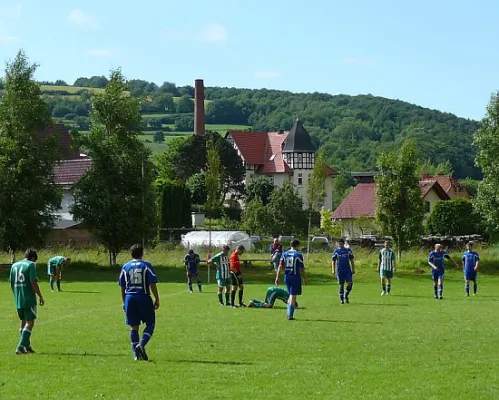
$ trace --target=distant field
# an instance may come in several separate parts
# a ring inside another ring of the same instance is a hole
[[[57,91],[66,92],[74,94],[82,90],[88,90],[89,92],[96,93],[100,93],[104,91],[104,89],[98,88],[81,87],[69,86],[59,86],[45,85],[41,85],[41,88],[42,92],[45,91]]]

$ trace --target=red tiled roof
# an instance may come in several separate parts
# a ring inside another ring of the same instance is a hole
[[[79,157],[79,150],[72,147],[72,139],[68,129],[64,124],[51,124],[42,131],[38,133],[38,138],[42,141],[50,137],[55,136],[58,138],[58,146],[61,151],[61,155],[63,159],[73,159]]]
[[[78,159],[64,160],[55,165],[54,170],[55,183],[59,185],[73,185],[79,181],[92,166],[92,160],[88,157],[83,157]]]
[[[263,165],[256,171],[261,174],[284,173],[291,173],[292,171],[288,164],[284,160],[282,152],[282,145],[288,134],[288,132],[278,133],[280,132],[267,132],[267,142],[263,154]]]
[[[342,219],[357,218],[361,216],[375,217],[376,198],[375,193],[376,183],[358,183],[333,213],[331,218],[338,219]],[[424,197],[433,189],[437,194],[441,200],[450,200],[450,197],[443,189],[436,180],[422,180],[420,183],[422,193],[422,197]]]
[[[327,175],[327,176],[331,176],[338,175],[338,171],[335,169],[329,166],[327,166],[325,167],[325,171]]]
[[[356,186],[353,189],[341,204],[334,211],[331,218],[340,219],[356,218],[364,215],[370,217],[375,217],[375,206],[376,202],[375,191],[375,183],[361,183]]]
[[[262,165],[264,159],[263,157],[268,137],[266,132],[235,131],[230,131],[229,133],[241,153],[244,160],[247,164],[254,165]]]

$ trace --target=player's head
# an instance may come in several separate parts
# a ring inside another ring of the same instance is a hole
[[[194,255],[194,250],[193,249],[189,249],[188,252],[189,255],[192,256]]]
[[[338,246],[341,250],[342,249],[345,247],[345,240],[342,238],[341,237],[338,241]]]
[[[71,258],[69,257],[65,257],[64,259],[64,263],[67,264],[71,262]]]
[[[389,240],[385,240],[384,245],[385,248],[388,249],[391,247],[391,242]]]
[[[435,244],[435,250],[436,252],[440,252],[441,250],[441,244],[437,244],[439,243]]]
[[[245,247],[243,245],[239,245],[236,249],[236,253],[239,255],[243,254],[245,250]]]
[[[277,245],[280,243],[278,238],[274,238],[273,241],[274,244]]]
[[[467,250],[470,251],[472,250],[473,244],[472,242],[468,242],[466,245]]]
[[[253,299],[251,299],[248,304],[248,307],[254,307],[254,304]]]
[[[291,248],[296,249],[294,250],[298,250],[300,246],[300,241],[298,239],[294,239],[291,243]]]
[[[142,258],[144,254],[144,250],[141,244],[135,244],[130,247],[131,255],[133,258],[134,259],[140,259]]]
[[[225,244],[222,248],[223,255],[224,254],[228,254],[228,253],[230,250],[230,246],[226,245]]]
[[[30,261],[35,262],[37,261],[38,257],[36,250],[30,248],[26,250],[24,254],[24,258]]]

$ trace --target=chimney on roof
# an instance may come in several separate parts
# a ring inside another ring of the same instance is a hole
[[[194,114],[194,134],[197,136],[201,136],[205,134],[205,122],[204,99],[204,84],[202,79],[196,79],[195,82],[194,107],[195,105]]]

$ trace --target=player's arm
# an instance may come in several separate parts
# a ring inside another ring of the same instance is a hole
[[[44,298],[42,294],[41,293],[38,282],[35,280],[36,281],[32,281],[32,285],[33,289],[38,297],[39,297],[39,305],[42,306],[45,304]]]
[[[126,287],[125,286],[121,286],[121,291],[122,303],[123,311],[124,309],[126,291]]]
[[[333,254],[331,265],[332,265],[332,274],[334,277],[336,269],[336,264],[337,258],[336,254]]]
[[[428,263],[430,267],[434,270],[438,270],[438,267],[431,261],[433,261],[433,257],[431,257],[428,259]]]
[[[354,256],[351,250],[350,251],[349,258],[351,269],[352,274],[356,274],[355,273]]]
[[[397,269],[397,263],[395,253],[393,253],[393,268],[395,272]]]
[[[477,255],[477,257],[474,269],[476,271],[478,270],[480,261],[479,257]]]
[[[160,304],[160,300],[158,291],[156,282],[149,285],[151,286],[150,287],[151,291],[152,292],[155,299],[154,304],[154,308],[157,309],[159,308]]]

